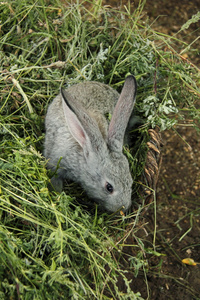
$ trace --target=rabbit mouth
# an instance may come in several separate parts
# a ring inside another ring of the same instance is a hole
[[[112,213],[120,212],[122,211],[123,213],[127,211],[128,210],[130,206],[125,207],[125,205],[121,204],[121,206],[119,205],[114,204],[114,205],[108,202],[106,202],[101,199],[96,198],[92,200],[99,205],[100,210],[105,211]]]

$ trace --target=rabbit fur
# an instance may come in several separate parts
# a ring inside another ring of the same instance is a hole
[[[51,179],[51,184],[56,191],[61,192],[63,188],[63,180],[68,179],[80,183],[90,198],[100,204],[100,206],[110,212],[114,212],[120,209],[127,210],[131,205],[132,179],[127,158],[122,154],[125,132],[135,103],[136,87],[136,81],[134,76],[131,75],[126,78],[121,94],[109,86],[102,83],[91,81],[80,83],[72,86],[67,89],[61,89],[61,93],[57,96],[49,106],[45,121],[46,134],[45,139],[44,155],[48,160],[47,167],[56,173]],[[108,113],[112,115],[110,123],[106,117]]]

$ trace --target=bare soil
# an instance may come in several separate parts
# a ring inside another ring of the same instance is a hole
[[[147,279],[150,290],[149,299],[178,299],[183,300],[200,299],[200,264],[195,266],[182,264],[181,260],[188,257],[194,259],[195,262],[200,262],[200,154],[200,136],[195,129],[189,126],[177,126],[175,129],[164,133],[163,138],[164,142],[162,166],[157,188],[157,204],[156,223],[157,227],[156,244],[156,251],[166,254],[162,258],[162,264],[159,265],[161,258],[149,257],[149,264],[152,266]],[[174,1],[170,0],[166,1],[158,0],[153,2],[147,0],[147,4],[145,8],[150,19],[154,19],[160,15],[166,15],[159,18],[155,25],[161,31],[171,35],[175,32],[190,18],[200,10],[200,2],[195,0],[191,1],[180,0]],[[200,23],[195,23],[188,30],[183,32],[180,37],[185,41],[189,43],[196,39],[200,32]],[[151,209],[146,215],[145,218],[149,223],[147,230],[148,234],[153,233],[155,218]],[[138,277],[138,285],[135,281],[135,288],[141,291],[144,298],[148,297],[143,280]],[[198,66],[200,63],[200,57],[191,53],[187,53],[186,58]],[[199,49],[199,40],[194,46]],[[186,123],[190,125],[192,120],[187,119]]]
[[[194,266],[183,264],[182,259],[187,258],[191,258],[196,262],[200,263],[200,155],[200,136],[194,128],[189,125],[193,122],[188,118],[184,125],[178,126],[173,130],[167,131],[162,134],[164,145],[162,152],[163,160],[157,188],[156,218],[152,206],[143,217],[141,221],[141,226],[140,235],[146,248],[152,248],[154,236],[154,227],[156,223],[156,251],[163,256],[157,256],[149,254],[146,256],[149,270],[145,279],[144,273],[140,271],[139,275],[135,279],[128,260],[128,254],[134,255],[134,250],[127,246],[124,250],[127,254],[123,257],[122,261],[125,269],[130,271],[127,274],[128,279],[132,279],[132,287],[135,292],[139,291],[144,299],[158,300],[169,299],[184,300],[200,299],[200,264]],[[144,11],[152,23],[154,28],[164,33],[171,35],[178,31],[185,22],[200,10],[200,2],[197,0],[190,1],[184,0],[159,0],[153,1],[147,0]],[[196,39],[200,32],[199,28],[200,24],[196,23],[191,25],[188,29],[177,36],[189,43]],[[200,65],[200,57],[192,52],[185,53],[185,58],[198,66]],[[137,243],[133,235],[127,239],[127,244]],[[107,5],[117,6],[119,1],[105,1]],[[122,290],[125,290],[123,280],[119,280],[119,285]],[[132,10],[138,4],[131,2]],[[199,40],[193,46],[199,49]],[[180,45],[176,43],[177,52]],[[126,6],[128,1],[122,1]]]
[[[144,274],[140,274],[137,278],[133,280],[133,291],[140,291],[142,296],[152,300],[157,299],[161,300],[168,299],[185,300],[200,299],[200,264],[195,266],[183,264],[182,259],[187,258],[191,258],[196,262],[200,262],[200,161],[199,153],[200,147],[200,142],[199,135],[190,127],[177,128],[178,133],[187,141],[188,145],[172,130],[163,134],[165,145],[163,149],[163,159],[162,166],[157,188],[157,201],[156,220],[155,215],[152,209],[148,210],[144,217],[143,221],[148,223],[142,229],[140,235],[146,247],[152,248],[154,229],[154,224],[156,223],[156,251],[163,254],[160,258],[153,255],[146,256],[149,266],[149,270],[145,283]],[[148,287],[150,291],[149,296],[147,291]]]

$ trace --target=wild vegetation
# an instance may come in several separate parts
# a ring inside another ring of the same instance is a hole
[[[151,249],[145,249],[143,242],[137,235],[139,215],[145,203],[137,206],[139,181],[144,169],[147,149],[148,129],[157,126],[165,130],[184,120],[186,113],[199,123],[200,117],[196,103],[199,96],[199,73],[197,68],[184,58],[184,53],[193,46],[179,41],[180,47],[178,54],[173,46],[177,36],[170,37],[155,31],[142,19],[142,10],[145,3],[140,3],[132,14],[127,6],[122,12],[101,5],[101,1],[86,1],[82,4],[78,3],[64,5],[60,0],[54,1],[15,0],[0,3],[0,139],[0,299],[9,299],[97,299],[142,299],[139,291],[133,291],[130,286],[131,281],[126,277],[126,270],[122,263],[123,251],[127,237],[132,234],[135,238],[135,243],[127,246],[134,248],[134,256],[127,257],[133,277],[137,277],[140,268],[147,274],[149,265],[144,254],[148,251],[158,256],[153,244]],[[138,84],[137,104],[134,112],[140,123],[134,130],[134,145],[132,149],[124,148],[128,156],[134,181],[133,192],[136,209],[127,215],[111,215],[100,212],[94,204],[90,210],[86,205],[87,200],[81,189],[75,189],[73,184],[68,185],[65,192],[58,194],[49,192],[47,188],[49,177],[46,168],[46,161],[42,155],[44,138],[44,118],[48,105],[58,93],[61,86],[68,86],[84,80],[95,80],[107,83],[120,91],[127,74],[134,74]],[[184,25],[181,30],[200,19],[198,13]],[[124,282],[123,291],[117,282],[120,277]],[[198,129],[195,121],[194,126]]]

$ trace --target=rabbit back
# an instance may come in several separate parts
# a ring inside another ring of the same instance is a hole
[[[67,89],[67,91],[75,98],[73,99],[78,99],[78,102],[88,111],[92,110],[93,111],[97,111],[101,114],[104,115],[107,113],[112,113],[114,109],[116,103],[119,97],[119,93],[111,87],[105,84],[93,81],[91,81],[81,83],[72,86]]]

